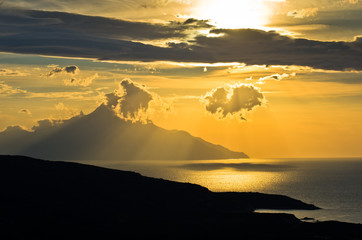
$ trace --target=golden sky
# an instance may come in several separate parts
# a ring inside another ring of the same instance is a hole
[[[119,88],[119,83],[125,79],[141,84],[156,97],[143,116],[162,128],[185,130],[193,135],[236,151],[242,151],[255,158],[299,157],[358,157],[362,156],[362,57],[361,23],[362,19],[362,0],[199,0],[115,0],[95,1],[37,0],[31,1],[16,0],[3,2],[0,6],[0,131],[9,126],[19,125],[29,130],[41,119],[66,119],[83,113],[88,114],[104,101],[104,96]]]

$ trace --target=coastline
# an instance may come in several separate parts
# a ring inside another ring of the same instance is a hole
[[[337,236],[343,236],[343,239],[362,239],[362,225],[337,222],[324,222],[310,223],[304,222],[290,214],[280,213],[258,213],[253,211],[264,208],[273,209],[318,209],[317,207],[285,196],[257,193],[238,193],[234,192],[216,193],[196,184],[181,183],[160,179],[145,177],[137,173],[116,170],[69,162],[54,162],[16,156],[0,156],[1,185],[5,197],[1,199],[1,209],[4,214],[0,220],[1,227],[10,238],[12,232],[16,232],[19,237],[5,239],[28,239],[36,236],[59,233],[58,238],[69,232],[67,239],[77,239],[76,234],[82,234],[91,237],[97,234],[110,237],[119,235],[136,236],[164,236],[170,234],[192,235],[201,236],[207,235],[212,236],[254,236],[283,239],[333,239]],[[74,235],[69,235],[71,230],[76,230]]]

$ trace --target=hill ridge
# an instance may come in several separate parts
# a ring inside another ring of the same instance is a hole
[[[24,155],[39,158],[54,160],[194,160],[217,159],[244,158],[248,157],[245,153],[232,151],[220,145],[213,144],[191,134],[185,131],[175,130],[167,130],[159,127],[150,122],[145,124],[138,122],[133,123],[120,118],[107,106],[102,103],[98,108],[88,115],[79,115],[63,121],[57,121],[43,120],[38,122],[38,125],[33,127],[31,132],[17,127],[11,127],[0,133],[0,154]]]

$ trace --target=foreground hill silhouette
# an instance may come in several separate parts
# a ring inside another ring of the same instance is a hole
[[[107,106],[102,104],[95,111],[88,115],[79,115],[63,122],[57,121],[52,122],[48,120],[39,121],[37,126],[33,127],[32,132],[23,129],[17,126],[9,127],[4,131],[0,133],[0,154],[22,155],[52,160],[129,160],[137,159],[142,160],[192,160],[215,159],[246,158],[249,156],[241,152],[233,152],[219,145],[215,145],[193,136],[184,131],[170,130],[166,130],[156,126],[152,123],[144,124],[138,122],[134,123],[124,120],[115,115],[114,111]]]
[[[362,225],[333,222],[305,223],[289,214],[269,214],[253,213],[255,209],[263,208],[274,209],[300,209],[313,210],[319,208],[285,196],[254,193],[216,193],[198,185],[145,177],[137,173],[109,169],[69,162],[53,162],[18,156],[0,156],[0,185],[2,194],[0,200],[0,235],[1,239],[114,239],[144,237],[176,238],[181,237],[207,237],[253,239],[362,239]]]

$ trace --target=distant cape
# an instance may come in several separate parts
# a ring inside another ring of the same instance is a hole
[[[39,121],[38,126],[34,126],[32,131],[25,130],[18,126],[9,127],[0,133],[0,154],[24,155],[37,158],[43,158],[53,160],[194,160],[215,159],[248,158],[246,154],[242,152],[234,152],[222,146],[210,143],[200,138],[195,137],[184,131],[163,129],[151,123],[143,124],[138,122],[134,123],[120,118],[109,107],[102,104],[93,112],[88,115],[80,115],[67,120],[51,122],[50,120]]]

